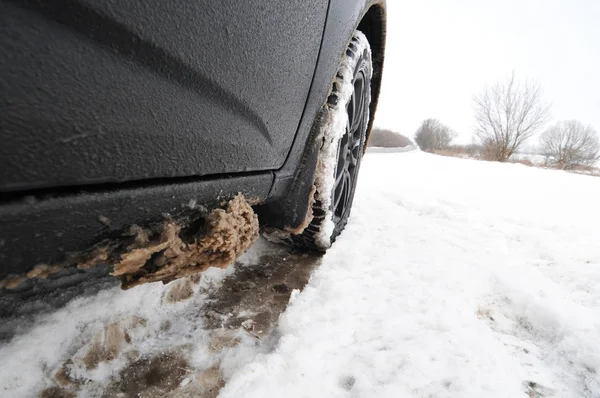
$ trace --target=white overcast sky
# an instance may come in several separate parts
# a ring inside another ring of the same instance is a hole
[[[461,142],[469,142],[473,130],[472,111],[472,96],[487,84],[507,77],[514,69],[518,77],[537,79],[543,86],[545,99],[552,103],[552,120],[577,119],[600,130],[600,0],[388,0],[388,39],[382,91],[375,124],[412,136],[422,120],[432,117],[440,119],[459,133]]]

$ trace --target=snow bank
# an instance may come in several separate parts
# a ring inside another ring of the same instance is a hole
[[[600,179],[522,166],[456,159],[414,152],[365,156],[352,218],[344,234],[326,255],[307,288],[297,296],[280,321],[281,340],[273,352],[259,358],[234,375],[222,392],[223,397],[307,396],[316,397],[517,397],[521,396],[600,397],[600,257],[598,205],[600,201]]]

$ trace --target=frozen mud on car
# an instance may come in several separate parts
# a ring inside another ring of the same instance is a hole
[[[87,270],[102,264],[109,264],[112,268],[111,275],[119,277],[124,289],[145,283],[159,281],[168,282],[204,271],[210,267],[224,268],[247,250],[259,235],[258,219],[247,199],[239,194],[224,205],[209,212],[201,207],[191,206],[186,213],[178,216],[163,215],[163,220],[144,227],[133,225],[121,231],[116,231],[87,250],[69,254],[63,264],[39,264],[24,275],[12,275],[0,281],[0,288],[14,289],[31,279],[45,279],[68,268]]]
[[[275,332],[278,318],[296,291],[302,289],[308,281],[312,270],[320,263],[320,257],[269,243],[261,239],[244,255],[226,269],[211,268],[203,273],[180,279],[167,285],[147,284],[124,291],[115,286],[85,297],[78,298],[51,314],[37,315],[34,323],[19,334],[15,334],[0,347],[0,354],[7,365],[0,372],[0,384],[5,396],[69,397],[74,396],[107,397],[117,396],[128,397],[215,397],[231,374],[261,353],[269,352],[279,339]],[[11,322],[17,328],[19,318]]]

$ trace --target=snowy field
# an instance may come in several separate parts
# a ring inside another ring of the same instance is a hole
[[[514,153],[511,158],[512,161],[530,161],[533,165],[538,166],[545,167],[548,163],[548,159],[544,155],[533,153]],[[597,173],[598,170],[594,171],[582,170],[578,170],[577,173],[582,174],[590,174]],[[600,169],[600,159],[592,166],[597,169]]]
[[[211,270],[199,279],[141,286],[126,292],[108,288],[94,296],[77,299],[54,313],[38,317],[34,327],[23,327],[19,335],[0,345],[0,397],[58,396],[301,397],[600,397],[600,178],[510,164],[501,164],[429,155],[416,151],[404,153],[369,153],[364,159],[352,217],[343,235],[322,259],[310,259],[261,240],[236,265],[224,270]],[[255,294],[257,281],[241,278],[231,285],[228,280],[250,268],[269,285],[270,297]],[[301,277],[276,276],[277,268],[296,264],[295,270],[315,267],[303,291]],[[278,322],[266,322],[258,315],[283,302]],[[258,300],[224,301],[243,290]]]
[[[547,162],[547,158],[543,155],[538,154],[534,153],[514,153],[511,158],[513,160],[527,160],[532,162],[532,164],[536,165],[541,166],[545,165]]]

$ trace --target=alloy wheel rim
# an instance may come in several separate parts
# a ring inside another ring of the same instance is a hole
[[[366,84],[364,72],[360,71],[356,76],[354,82],[354,89],[347,107],[348,119],[343,137],[340,139],[337,160],[334,189],[332,195],[332,206],[334,223],[337,225],[340,220],[344,217],[350,206],[352,191],[356,181],[361,154],[363,134],[366,123]]]

